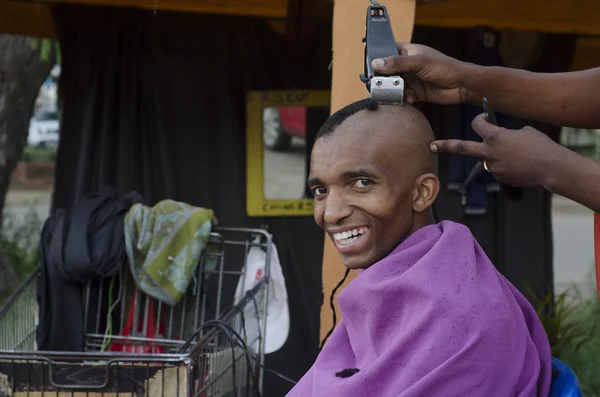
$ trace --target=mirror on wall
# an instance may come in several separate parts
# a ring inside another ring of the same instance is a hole
[[[249,93],[247,105],[247,211],[249,216],[301,216],[312,215],[313,208],[312,197],[306,183],[309,167],[310,150],[316,134],[329,115],[329,91],[263,91]]]

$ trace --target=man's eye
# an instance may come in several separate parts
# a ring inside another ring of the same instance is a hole
[[[327,193],[327,191],[325,187],[317,187],[313,189],[313,192],[314,196],[318,196],[323,195]]]
[[[359,179],[355,181],[355,186],[359,188],[364,188],[368,187],[372,185],[372,181],[368,179]]]

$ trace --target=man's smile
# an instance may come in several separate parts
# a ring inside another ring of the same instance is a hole
[[[364,226],[359,226],[340,229],[329,230],[330,235],[335,243],[336,247],[340,253],[346,255],[360,252],[365,248],[364,246],[368,241],[370,227],[362,225]]]

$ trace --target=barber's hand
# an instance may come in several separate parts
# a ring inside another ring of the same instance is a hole
[[[430,148],[432,152],[445,153],[473,156],[485,160],[488,170],[496,176],[501,182],[514,187],[531,187],[544,185],[548,161],[560,161],[560,146],[543,133],[531,127],[525,127],[519,130],[511,130],[496,126],[486,121],[483,114],[476,117],[472,123],[473,130],[483,138],[483,142],[466,141],[453,139],[435,141],[431,143]]]
[[[474,65],[460,61],[445,55],[429,47],[423,45],[398,43],[399,56],[377,59],[373,61],[373,67],[376,72],[387,74],[402,73],[405,81],[405,101],[411,104],[417,101],[423,101],[440,104],[457,104],[467,102],[469,94],[464,83],[469,74],[474,72]]]

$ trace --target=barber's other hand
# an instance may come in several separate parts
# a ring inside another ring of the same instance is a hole
[[[483,114],[476,117],[472,123],[473,130],[483,138],[483,142],[478,142],[458,140],[440,140],[432,142],[430,146],[432,152],[474,156],[486,161],[487,168],[502,182],[508,185],[516,187],[525,187],[544,186],[545,178],[549,177],[545,171],[549,168],[545,165],[550,161],[560,161],[560,152],[561,146],[557,144],[546,135],[531,127],[525,127],[519,130],[511,130],[496,126],[486,121]]]
[[[475,73],[476,66],[471,64],[460,61],[445,55],[427,46],[415,44],[398,43],[398,49],[400,55],[374,60],[373,67],[375,71],[385,74],[402,73],[405,81],[405,101],[411,104],[418,101],[423,101],[440,104],[456,104],[468,102],[469,93],[465,85],[465,81],[471,73]]]

